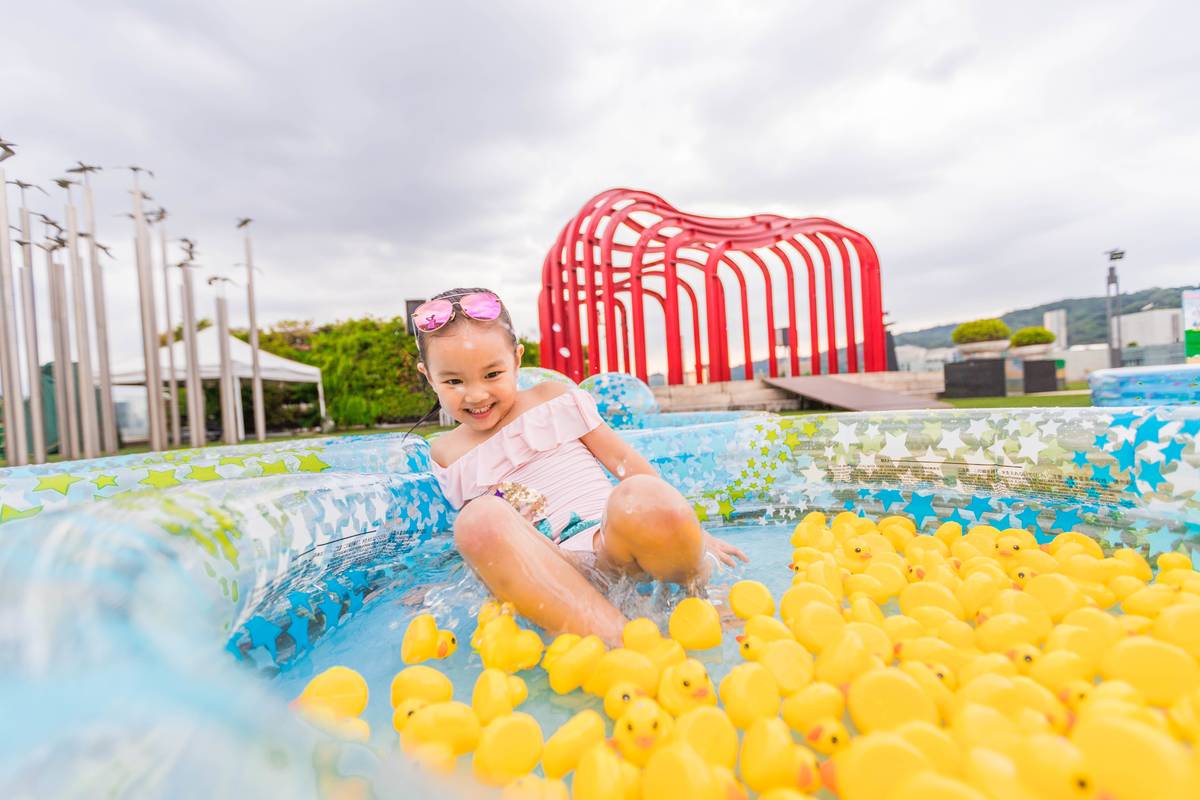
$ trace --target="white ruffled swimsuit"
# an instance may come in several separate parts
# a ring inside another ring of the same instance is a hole
[[[592,397],[580,389],[569,389],[566,393],[532,407],[445,467],[432,461],[432,470],[450,504],[457,509],[476,497],[491,493],[506,499],[542,533],[565,550],[590,551],[614,485],[605,470],[579,438],[603,424]]]

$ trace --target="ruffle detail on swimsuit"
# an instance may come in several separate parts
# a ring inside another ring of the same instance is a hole
[[[587,392],[572,388],[563,394],[528,409],[489,438],[465,453],[445,469],[433,461],[432,470],[452,507],[460,508],[469,500],[486,493],[512,473],[541,454],[583,436],[603,423],[593,398]]]

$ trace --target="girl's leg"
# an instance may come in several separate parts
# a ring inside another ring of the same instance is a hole
[[[455,525],[455,544],[462,555],[499,600],[512,602],[520,613],[552,634],[567,632],[598,635],[611,645],[620,642],[625,618],[567,559],[562,552],[507,503],[498,497],[484,496],[469,502],[458,515]]]
[[[596,550],[602,566],[624,571],[642,571],[659,580],[683,583],[706,579],[711,569],[704,552],[705,535],[692,508],[678,491],[659,477],[646,475],[635,475],[626,479],[615,487],[607,505],[603,531],[595,535]]]

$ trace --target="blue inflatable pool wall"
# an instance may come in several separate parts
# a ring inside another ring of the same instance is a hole
[[[418,578],[425,562],[448,556],[453,515],[429,471],[429,447],[422,438],[379,434],[137,455],[0,470],[0,680],[0,706],[6,710],[0,742],[0,783],[30,796],[118,793],[145,795],[312,794],[315,781],[335,780],[345,765],[314,763],[314,735],[262,684],[408,575]],[[658,414],[650,389],[627,375],[601,375],[584,382],[608,420],[692,501],[705,524],[792,521],[810,509],[907,515],[928,532],[940,517],[1031,530],[1043,541],[1067,529],[1083,531],[1109,546],[1140,547],[1150,554],[1185,549],[1200,564],[1200,407],[834,414],[786,417],[756,413]],[[405,796],[421,783],[399,758],[371,759],[371,780],[381,797],[400,786]],[[530,370],[522,383],[564,377]]]

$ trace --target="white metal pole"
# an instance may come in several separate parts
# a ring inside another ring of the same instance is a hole
[[[319,430],[323,428],[326,415],[326,408],[323,387],[323,379],[319,378],[317,383],[318,393],[319,417],[318,426]]]
[[[242,401],[242,380],[235,374],[233,378],[233,388],[232,393],[234,410],[235,410],[237,434],[238,441],[241,442],[246,439],[246,433],[244,413],[244,409]]]
[[[76,400],[73,362],[71,356],[69,319],[66,286],[65,267],[48,253],[52,310],[53,342],[55,353],[54,372],[56,387],[56,400],[58,415],[59,453],[70,459],[79,458],[80,446],[78,420],[76,414]]]
[[[25,420],[20,375],[20,362],[16,318],[16,307],[13,283],[7,202],[7,182],[4,170],[0,167],[0,334],[3,341],[0,345],[0,389],[3,393],[3,407],[5,458],[8,465],[20,465],[25,463],[24,453],[26,448]]]
[[[71,275],[76,355],[78,364],[76,380],[78,388],[80,429],[82,436],[82,454],[84,458],[95,458],[99,453],[99,433],[96,403],[95,379],[91,363],[91,345],[89,331],[90,326],[87,310],[87,294],[78,243],[78,229],[75,207],[69,198],[66,209],[68,248],[68,253]]]
[[[188,418],[190,443],[192,447],[203,447],[206,443],[205,400],[198,356],[197,336],[193,286],[191,268],[183,265],[181,279],[181,302],[183,321],[183,338],[187,361],[186,384],[188,395]]]
[[[40,464],[46,462],[46,449],[44,419],[42,403],[40,359],[38,345],[33,274],[33,261],[31,229],[28,209],[23,206],[20,211],[20,220],[23,264],[20,273],[20,281],[26,351],[27,374],[29,383],[30,426],[32,449],[32,462]]]
[[[222,426],[222,436],[225,444],[237,444],[236,418],[233,406],[233,378],[228,340],[228,323],[227,302],[222,289],[216,299],[217,330],[219,341],[220,373],[220,390]]]
[[[87,172],[83,172],[84,207],[90,250],[91,283],[97,355],[97,366],[100,390],[100,430],[102,451],[114,455],[118,449],[118,438],[111,377],[110,352],[108,337],[106,299],[94,211],[94,199]]]
[[[167,332],[168,388],[168,396],[170,423],[170,440],[173,446],[177,447],[181,446],[181,427],[173,343],[174,331],[171,308],[170,279],[165,220],[161,216],[158,222],[160,238],[160,252],[163,276],[163,297]]]
[[[143,208],[143,196],[138,186],[135,172],[135,185],[133,195],[135,230],[135,249],[137,264],[148,411],[148,421],[150,445],[152,450],[163,450],[166,446],[162,399],[162,388],[158,347],[158,328],[154,297],[153,271],[149,255],[148,236]]]
[[[245,237],[245,254],[247,274],[247,288],[250,330],[249,341],[252,352],[252,385],[253,409],[256,439],[261,442],[266,440],[264,402],[259,353],[259,341],[256,311],[256,303],[254,283],[255,275],[252,252],[251,238],[248,231]]]

